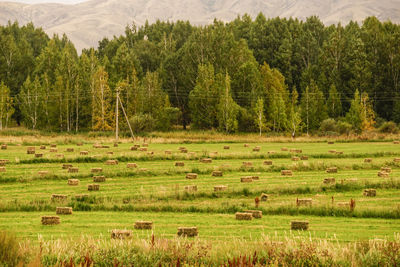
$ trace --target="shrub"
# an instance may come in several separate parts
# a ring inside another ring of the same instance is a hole
[[[390,122],[386,122],[381,125],[378,130],[382,133],[394,133],[392,134],[398,133],[398,129],[399,130],[395,122],[389,121]]]
[[[16,266],[21,259],[21,256],[19,252],[19,246],[18,241],[15,235],[6,231],[0,231],[0,266]]]
[[[153,117],[149,114],[136,114],[138,115],[134,115],[130,120],[130,123],[134,132],[136,133],[149,132],[153,130],[154,129],[155,121]]]
[[[349,135],[352,129],[352,125],[346,122],[339,121],[337,124],[337,130],[339,133],[343,135],[344,134]]]
[[[320,129],[321,132],[324,133],[331,132],[335,132],[337,131],[337,127],[336,122],[334,119],[329,118],[321,122]]]

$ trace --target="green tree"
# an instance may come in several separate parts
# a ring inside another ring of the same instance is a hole
[[[358,90],[356,90],[354,94],[354,98],[351,102],[351,105],[349,110],[347,114],[346,115],[346,121],[350,124],[351,124],[353,128],[357,133],[361,133],[362,131],[363,118],[362,117],[362,111],[361,100],[360,95]]]
[[[112,99],[113,101],[111,89],[108,84],[108,73],[101,66],[97,71],[94,76],[94,85],[92,108],[92,129],[99,131],[108,131],[114,129],[114,112]]]
[[[18,96],[18,100],[22,114],[28,127],[31,127],[32,129],[36,129],[38,122],[40,114],[41,107],[43,95],[43,89],[37,76],[33,82],[31,82],[29,75],[27,79],[23,85],[19,95]]]
[[[258,98],[256,104],[254,108],[255,118],[255,123],[257,126],[259,130],[259,134],[261,137],[262,133],[262,130],[266,128],[266,125],[264,111],[264,102],[262,98]]]
[[[2,130],[4,125],[6,129],[8,124],[9,119],[12,115],[14,113],[13,102],[13,98],[10,97],[10,89],[3,83],[5,82],[1,82],[0,87],[0,130]]]
[[[342,107],[340,94],[338,92],[335,86],[332,84],[329,91],[329,96],[327,102],[328,113],[329,117],[333,118],[337,118],[341,115],[342,111]]]
[[[221,94],[220,99],[218,106],[218,117],[219,129],[224,132],[229,133],[236,132],[238,128],[238,119],[237,119],[239,111],[239,107],[233,99],[231,95],[230,78],[226,73],[224,81],[220,90]]]

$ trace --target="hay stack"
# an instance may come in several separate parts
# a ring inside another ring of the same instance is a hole
[[[93,144],[93,148],[99,149],[104,147],[102,146],[104,145],[99,144]]]
[[[6,172],[6,168],[4,167],[0,167],[0,172]]]
[[[100,173],[104,170],[102,168],[98,167],[97,168],[93,168],[91,169],[91,173]]]
[[[188,150],[186,149],[180,149],[180,152],[183,153],[188,153]]]
[[[260,219],[262,218],[262,211],[256,210],[247,210],[243,212],[247,213],[251,213],[253,218]]]
[[[6,150],[7,148],[7,144],[2,144],[1,147],[2,150]]]
[[[5,166],[8,162],[5,160],[0,160],[0,166]]]
[[[64,155],[62,154],[57,154],[56,157],[59,158],[64,158]]]
[[[290,149],[290,152],[293,153],[302,153],[302,150],[300,149]]]
[[[198,188],[197,189],[197,185],[187,185],[189,186],[185,186],[184,189],[185,191],[190,192],[197,192]]]
[[[335,150],[329,150],[328,152],[332,154],[336,154],[337,151]]]
[[[224,150],[229,150],[230,148],[230,146],[224,146],[224,148],[223,146]]]
[[[41,176],[45,176],[49,174],[49,171],[38,171],[38,175]]]
[[[329,177],[331,178],[325,178],[323,182],[325,184],[331,184],[336,182],[335,178]]]
[[[68,170],[69,173],[75,173],[79,172],[79,168],[77,167],[69,167]]]
[[[393,160],[395,163],[399,163],[400,162],[400,158],[394,158],[394,160]]]
[[[371,163],[373,159],[371,158],[366,158],[365,160],[364,158],[364,163]]]
[[[296,201],[296,205],[299,206],[312,206],[312,199],[308,198],[304,198],[306,199],[297,199]]]
[[[51,149],[52,148],[56,148],[58,146],[55,144],[50,144]]]
[[[127,163],[127,168],[137,168],[137,164],[135,163]]]
[[[263,193],[262,193],[260,197],[260,200],[264,202],[266,202],[267,201],[269,196],[267,194]]]
[[[120,145],[118,143],[113,143],[115,144],[112,146],[117,147]]]
[[[212,176],[217,177],[222,177],[223,176],[223,172],[222,171],[218,171],[216,170],[212,172]]]
[[[41,145],[40,148],[41,150],[45,150],[46,148],[46,146],[45,145]]]
[[[253,181],[258,181],[259,180],[259,176],[252,176]]]
[[[193,173],[187,173],[186,175],[186,179],[197,179],[198,175],[199,174]]]
[[[388,178],[389,177],[389,173],[383,171],[379,171],[378,173],[378,177]]]
[[[142,147],[148,147],[149,146],[148,143],[144,143],[143,142]]]
[[[51,199],[51,201],[63,201],[67,200],[67,195],[57,194],[52,194]]]
[[[298,157],[292,157],[292,161],[299,161],[301,159]]]
[[[389,167],[381,167],[381,171],[388,173],[391,173],[392,171],[393,170]]]
[[[337,167],[329,167],[331,168],[327,168],[326,171],[328,173],[337,173],[338,170]]]
[[[365,189],[363,193],[364,196],[371,197],[375,197],[376,195],[376,189]]]
[[[393,144],[400,144],[400,141],[393,141]]]
[[[35,158],[42,158],[43,157],[43,153],[35,153]]]
[[[67,148],[66,152],[74,152],[74,148]]]
[[[309,159],[308,156],[301,156],[301,160],[304,160],[302,161],[307,160]]]
[[[261,149],[261,147],[257,146],[253,148],[253,152],[259,152]]]
[[[42,215],[41,220],[42,225],[55,225],[60,224],[60,217],[58,216],[43,216]]]
[[[81,142],[79,142],[75,145],[79,146],[83,146],[83,143]]]
[[[53,153],[57,153],[58,151],[58,149],[56,148],[50,148],[50,152]]]
[[[27,154],[35,154],[35,147],[27,147]]]
[[[138,149],[138,147],[134,146],[133,146],[129,149],[132,151],[137,151]]]
[[[203,158],[199,161],[202,163],[212,163],[212,159],[210,158]]]
[[[253,167],[253,163],[251,162],[243,162],[243,165],[241,166],[246,167]]]
[[[265,165],[272,165],[273,164],[271,160],[267,160],[262,163]]]
[[[139,151],[143,152],[147,152],[148,150],[148,148],[146,147],[143,147],[139,148]]]
[[[87,194],[82,194],[78,195],[75,195],[75,199],[79,201],[83,201],[89,197],[89,195]]]
[[[99,191],[100,185],[98,184],[89,184],[88,187],[88,191]]]
[[[178,167],[182,167],[186,164],[183,162],[175,162],[175,166]]]
[[[62,167],[62,169],[68,169],[74,166],[71,164],[63,164]]]
[[[105,176],[93,176],[93,182],[97,182],[95,183],[101,182],[105,182],[106,180]]]
[[[109,151],[105,154],[109,155],[113,155],[115,153],[113,151]]]
[[[68,185],[75,186],[79,185],[79,179],[68,179]]]
[[[172,155],[172,151],[170,150],[166,150],[165,153],[167,155]]]
[[[284,147],[280,149],[282,150],[280,151],[285,152],[289,150],[289,149],[285,147]]]
[[[328,141],[328,144],[334,144],[334,142],[332,141]]]
[[[153,225],[153,222],[149,221],[136,221],[134,225],[134,228],[137,229],[152,229]]]
[[[244,144],[244,147],[249,147],[249,144]]]
[[[252,220],[253,216],[252,213],[246,212],[236,212],[235,215],[236,220]]]
[[[309,222],[307,221],[291,221],[291,229],[294,230],[308,230],[309,228]]]
[[[112,230],[111,234],[111,238],[114,239],[122,239],[131,238],[132,236],[132,231],[130,230],[119,230],[115,229],[113,230]]]
[[[56,207],[56,214],[59,215],[71,215],[72,213],[72,207]]]
[[[178,230],[177,234],[178,236],[187,237],[193,237],[198,236],[198,231],[197,227],[179,227]]]
[[[253,176],[248,176],[244,177],[241,177],[241,183],[249,183],[253,182]]]
[[[118,165],[118,160],[107,160],[105,164],[108,165]]]
[[[282,170],[281,173],[282,176],[292,176],[293,174],[292,170]]]
[[[228,187],[223,185],[217,185],[219,186],[214,186],[214,191],[217,192],[222,191],[226,191]]]

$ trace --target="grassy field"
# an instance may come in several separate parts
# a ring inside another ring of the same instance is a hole
[[[125,140],[116,147],[109,139],[100,139],[107,148],[95,148],[96,139],[68,138],[68,140],[57,139],[26,142],[9,138],[7,149],[0,150],[0,159],[8,160],[4,172],[0,172],[0,229],[16,233],[21,247],[27,250],[25,261],[32,261],[39,245],[47,249],[39,261],[46,266],[60,263],[70,257],[78,264],[87,250],[71,245],[85,237],[85,243],[96,242],[105,248],[111,245],[110,234],[113,229],[133,229],[133,239],[138,250],[131,255],[141,256],[146,250],[148,240],[154,239],[178,246],[177,228],[181,226],[198,226],[199,237],[184,241],[199,249],[204,245],[208,254],[194,259],[184,257],[186,262],[208,264],[222,264],[221,260],[227,260],[257,251],[258,246],[268,241],[291,243],[292,248],[306,243],[313,247],[322,242],[329,253],[335,253],[335,264],[370,264],[368,257],[377,252],[376,240],[382,240],[400,247],[398,236],[400,232],[400,164],[393,160],[400,156],[400,146],[388,141],[360,142],[336,142],[332,145],[325,142],[270,142],[246,144],[240,141],[218,142],[197,142],[180,144],[158,139],[147,139],[147,151],[131,151],[133,144]],[[61,215],[61,224],[50,226],[40,225],[41,215],[55,215],[55,207],[73,207],[73,215]],[[356,253],[357,244],[364,241],[370,247],[363,257],[348,260],[335,252],[347,249]],[[246,221],[235,220],[235,213],[255,209],[263,211],[263,218]],[[289,223],[294,220],[308,220],[310,227],[308,231],[292,231]],[[156,253],[144,262],[155,264],[169,252],[160,243]],[[154,222],[153,230],[134,230],[133,225],[137,220],[145,220]],[[93,176],[104,175],[107,181],[100,183],[100,191],[88,191],[88,185],[93,183]],[[249,248],[238,254],[222,249],[224,243],[233,246],[232,251],[236,251],[238,244]],[[382,166],[390,167],[392,171],[387,178],[377,177]],[[71,173],[61,167],[67,162],[80,169],[77,173]],[[296,206],[297,199],[312,199],[312,206]],[[268,200],[255,207],[255,200],[263,193],[268,194]],[[51,201],[52,194],[62,194],[68,196],[65,201]],[[376,197],[363,196],[364,189],[377,189]],[[125,258],[118,254],[109,257],[128,264],[132,258]],[[241,177],[254,176],[260,178],[250,183],[241,183]],[[57,249],[56,240],[69,244],[74,254],[67,253],[67,244]],[[44,154],[40,158],[28,153],[26,149],[35,144],[35,153]],[[78,186],[68,186],[67,181],[72,178],[81,180]],[[316,259],[323,265],[331,263],[318,253]],[[192,180],[186,179],[186,173],[197,173],[199,178]],[[227,185],[227,190],[215,193],[214,186]],[[293,176],[281,176],[281,170],[293,170]],[[189,185],[197,185],[197,192],[190,192],[184,188]],[[118,159],[118,165],[105,165],[108,159]],[[326,173],[328,167],[338,167],[338,173]],[[354,210],[342,203],[349,203],[351,199],[356,201]],[[277,256],[278,262],[289,264],[295,263]],[[335,183],[324,184],[324,178],[335,178]],[[214,170],[222,171],[222,177],[211,176]],[[212,163],[200,163],[201,158],[212,158]],[[307,155],[308,159],[295,161],[291,158]],[[51,152],[50,143],[57,144],[57,152]],[[178,259],[174,256],[162,262],[172,263]],[[136,163],[138,168],[127,168],[127,163]],[[93,173],[92,168],[102,168],[101,173]],[[252,167],[245,167],[242,162],[252,162]],[[126,251],[124,243],[118,243],[122,251]],[[182,167],[175,166],[176,161],[185,163]],[[265,160],[271,160],[273,165],[264,165]],[[75,198],[83,193],[88,195],[82,199]],[[179,147],[187,148],[187,153],[180,152]],[[87,151],[89,155],[80,155],[80,151]],[[93,252],[94,262],[99,255]],[[259,145],[260,152],[252,151]],[[372,162],[363,162],[367,158],[371,158]],[[47,147],[40,150],[40,144]],[[74,152],[66,152],[73,147]],[[294,148],[301,151],[291,152]]]

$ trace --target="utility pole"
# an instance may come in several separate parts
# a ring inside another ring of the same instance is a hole
[[[130,124],[129,120],[126,113],[121,100],[119,97],[119,94],[117,100],[119,100],[119,101],[121,105],[122,110],[126,120],[129,127],[132,139],[133,143],[134,141],[134,136],[131,125]]]
[[[116,136],[116,142],[118,142],[119,136],[119,87],[117,87],[116,90],[116,134],[115,132]]]

